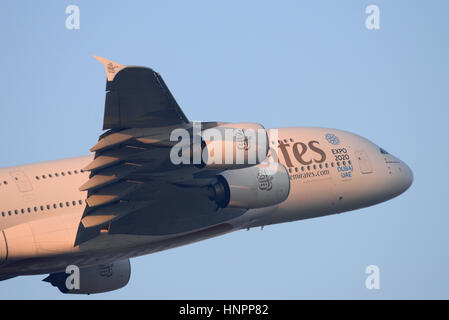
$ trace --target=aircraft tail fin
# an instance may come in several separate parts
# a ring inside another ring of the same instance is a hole
[[[112,81],[117,73],[128,66],[117,63],[105,58],[98,56],[94,56],[94,58],[95,58],[104,65],[106,72],[108,81]]]
[[[112,129],[137,128],[146,128],[159,127],[189,123],[189,122],[167,87],[159,74],[150,68],[135,66],[126,66],[98,56],[93,56],[104,65],[107,74],[106,93],[105,110],[103,126],[103,130]]]

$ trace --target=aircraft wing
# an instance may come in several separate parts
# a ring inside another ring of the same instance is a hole
[[[105,110],[103,129],[107,130],[91,150],[95,153],[94,160],[83,169],[90,172],[90,179],[80,187],[80,191],[87,191],[86,207],[80,222],[75,244],[78,245],[98,236],[103,232],[107,233],[160,235],[184,232],[223,221],[242,214],[247,210],[237,209],[221,209],[205,195],[203,186],[208,183],[208,172],[201,171],[203,179],[195,179],[201,169],[191,165],[174,165],[170,160],[170,149],[176,142],[170,141],[170,134],[173,129],[182,128],[192,131],[192,126],[173,97],[159,74],[151,69],[143,67],[128,67],[100,57],[96,57],[105,67],[107,76]],[[217,126],[216,122],[202,123],[202,129]]]

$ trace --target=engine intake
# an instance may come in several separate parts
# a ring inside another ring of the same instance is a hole
[[[242,169],[228,170],[219,175],[215,183],[208,188],[208,195],[211,200],[215,201],[218,206],[222,208],[228,207],[243,208],[249,209],[266,207],[278,204],[287,199],[290,189],[290,181],[288,173],[284,166],[278,163],[270,163],[265,162],[255,166]]]
[[[84,294],[101,293],[119,289],[125,286],[128,282],[130,278],[130,264],[129,259],[124,260],[111,263],[92,266],[91,267],[81,268],[71,274],[63,272],[53,273],[43,280],[50,283],[59,289],[62,293],[73,294]],[[74,288],[68,288],[68,282],[73,282],[77,284],[78,288],[77,289],[74,283]]]

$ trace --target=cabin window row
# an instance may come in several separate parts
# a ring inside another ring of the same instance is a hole
[[[83,203],[82,199],[77,201],[65,202],[66,203],[61,202],[58,204],[55,203],[51,205],[50,204],[38,206],[30,207],[23,209],[25,208],[6,211],[2,211],[1,215],[3,217],[7,216],[5,215],[12,216],[13,214],[18,215],[20,212],[21,214],[28,213],[42,211],[54,209],[67,207],[71,206],[82,205]]]
[[[64,172],[65,171],[58,173],[50,174],[38,176],[35,176],[36,181],[37,180],[50,178],[63,176],[75,174],[82,173],[85,171],[83,169],[79,170],[81,171],[75,170],[73,172],[69,170],[70,171]]]
[[[332,168],[336,166],[338,167],[342,165],[344,166],[348,165],[352,165],[352,164],[351,160],[347,160],[349,161],[335,162],[337,163],[331,162],[330,165],[328,163],[322,164],[321,163],[317,165],[317,164],[310,165],[292,168],[290,168],[288,169],[290,173],[292,173],[294,169],[295,172],[302,171],[309,171],[313,169],[313,170],[327,168],[332,167]]]

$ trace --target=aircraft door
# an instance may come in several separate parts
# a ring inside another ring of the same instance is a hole
[[[28,192],[33,190],[33,188],[30,182],[30,181],[24,172],[20,171],[14,171],[10,172],[10,175],[13,179],[20,192]]]
[[[373,172],[372,165],[365,151],[356,151],[355,154],[358,160],[360,170],[362,174],[368,174]]]

